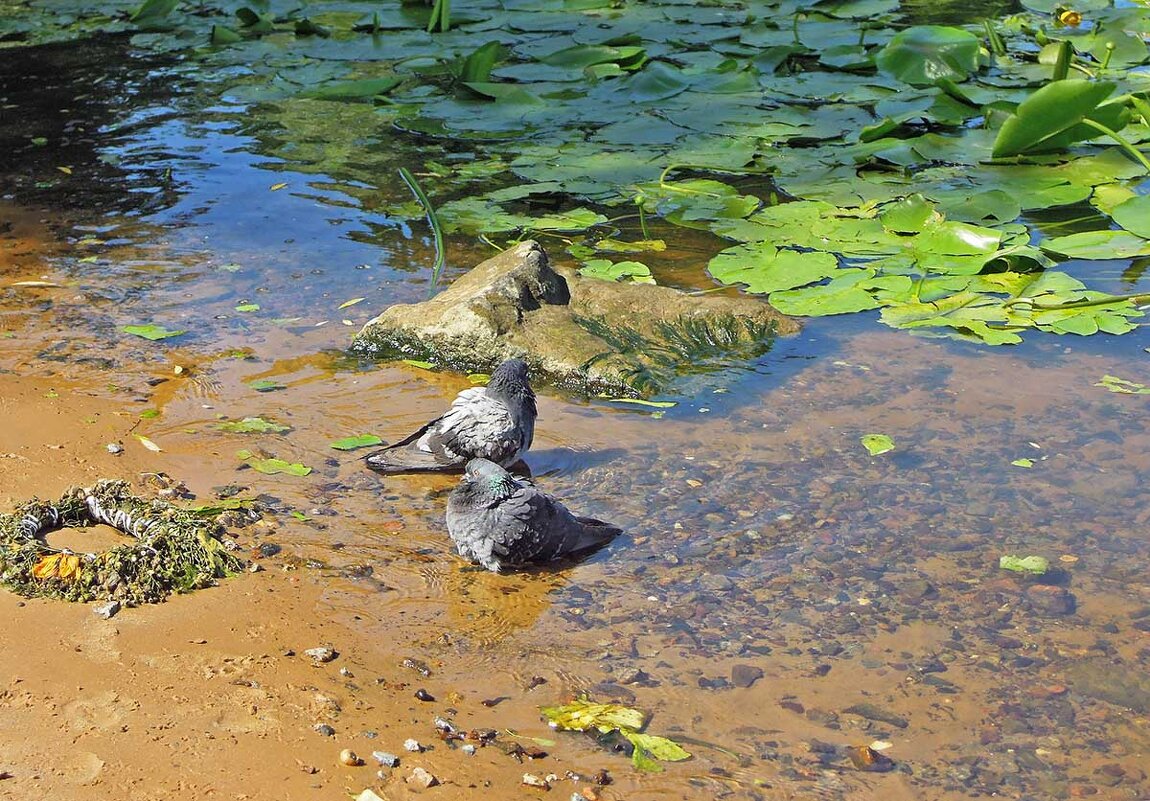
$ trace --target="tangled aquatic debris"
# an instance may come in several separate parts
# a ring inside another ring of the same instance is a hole
[[[20,505],[10,514],[0,515],[0,582],[21,595],[51,597],[71,601],[114,600],[129,604],[156,603],[177,592],[185,592],[213,585],[217,579],[237,573],[243,565],[220,538],[219,526],[193,511],[179,508],[164,501],[140,498],[132,494],[127,481],[103,479],[89,489],[71,488],[55,504],[34,499]],[[43,535],[59,527],[82,528],[98,524],[109,525],[132,538],[130,542],[96,553],[79,553],[49,546]]]

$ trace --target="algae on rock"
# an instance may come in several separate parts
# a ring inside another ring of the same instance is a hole
[[[638,395],[664,391],[679,370],[716,357],[753,358],[769,349],[776,335],[796,332],[799,324],[757,299],[709,295],[693,296],[668,287],[606,282],[552,266],[543,248],[536,241],[526,241],[476,266],[437,296],[422,303],[394,305],[366,324],[353,342],[353,350],[380,358],[396,357],[426,359],[463,371],[486,371],[506,358],[524,357],[545,381],[586,392]]]

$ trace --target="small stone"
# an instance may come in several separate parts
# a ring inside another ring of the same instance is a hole
[[[324,723],[318,723],[313,726],[314,731],[323,736],[331,737],[335,735],[335,730],[331,725]]]
[[[105,446],[108,453],[115,455],[121,454],[124,450],[123,446],[118,443],[109,443]]]
[[[414,697],[423,702],[433,702],[437,699],[423,688],[420,688],[415,692]]]
[[[617,679],[620,684],[641,684],[649,680],[649,675],[639,668],[634,666],[628,666],[617,671]]]
[[[98,605],[93,608],[93,612],[99,617],[106,620],[111,618],[117,614],[121,608],[121,602],[114,600],[109,601]]]
[[[461,751],[465,754],[469,756],[473,756],[477,753],[477,749],[475,745],[469,743],[461,746]]]
[[[263,566],[258,563],[253,562],[247,567],[248,572],[252,573],[256,573],[260,572],[264,570]]]
[[[353,672],[346,667],[342,667],[338,670],[340,675],[346,678],[353,678],[354,676]]]
[[[328,646],[322,646],[305,650],[304,654],[309,657],[317,664],[321,664],[330,662],[336,658],[339,654],[334,649]]]
[[[411,752],[422,752],[424,749],[422,745],[414,738],[410,738],[404,741],[404,750]]]
[[[533,787],[545,790],[550,790],[551,788],[550,784],[544,779],[534,775],[534,774],[525,773],[522,778],[522,783],[524,786]]]
[[[378,751],[372,751],[372,757],[381,765],[388,768],[396,768],[400,763],[399,757],[388,752]]]
[[[439,779],[428,771],[421,767],[415,767],[408,778],[408,782],[425,788],[429,788],[440,784]]]
[[[736,687],[743,688],[749,688],[758,680],[764,676],[763,670],[757,666],[744,664],[737,664],[732,667],[731,674],[731,681]]]
[[[856,769],[869,772],[886,772],[895,768],[891,760],[869,746],[861,746],[851,746],[847,748],[848,757]]]
[[[734,583],[729,577],[719,574],[706,574],[701,579],[699,583],[702,588],[709,591],[727,591],[734,587]]]
[[[364,763],[352,749],[343,749],[340,753],[339,760],[343,765],[350,766],[360,766]]]
[[[1062,587],[1048,585],[1036,584],[1026,588],[1026,597],[1034,611],[1039,615],[1055,617],[1069,615],[1075,611],[1076,601],[1074,595]]]

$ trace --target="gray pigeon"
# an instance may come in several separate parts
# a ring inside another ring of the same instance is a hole
[[[531,446],[537,413],[535,396],[527,381],[527,364],[521,359],[515,358],[503,362],[493,373],[486,387],[473,387],[460,392],[449,410],[401,441],[368,455],[365,462],[370,469],[385,473],[426,472],[461,470],[471,458],[485,458],[506,466],[514,465]]]
[[[577,517],[558,501],[529,484],[520,482],[500,466],[486,459],[478,458],[468,462],[462,481],[452,492],[448,501],[446,519],[448,531],[460,554],[497,573],[503,568],[553,560],[604,545],[620,533],[621,529],[593,518]]]

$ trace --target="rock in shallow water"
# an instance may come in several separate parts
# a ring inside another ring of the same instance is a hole
[[[676,365],[690,361],[695,369],[703,358],[746,352],[747,357],[765,351],[774,335],[798,332],[799,324],[757,299],[712,295],[694,296],[666,287],[608,282],[553,268],[539,243],[526,241],[476,266],[439,295],[423,303],[394,305],[366,324],[353,342],[353,350],[384,358],[397,355],[428,358],[460,370],[483,371],[508,358],[523,357],[548,381],[585,391],[634,394],[659,391],[673,377]]]

